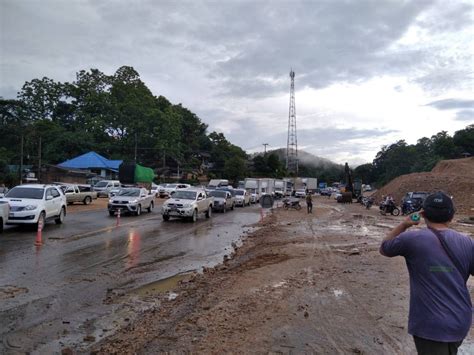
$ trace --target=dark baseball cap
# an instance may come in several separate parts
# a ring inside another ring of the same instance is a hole
[[[425,218],[432,222],[438,223],[442,223],[450,221],[453,217],[455,212],[454,204],[451,197],[440,191],[428,196],[425,200],[423,206],[424,214]]]

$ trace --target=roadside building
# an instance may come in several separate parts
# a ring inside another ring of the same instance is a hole
[[[72,169],[80,171],[85,171],[91,173],[95,173],[99,178],[104,179],[118,179],[118,172],[120,164],[124,161],[120,160],[110,160],[104,157],[97,153],[92,151],[66,161],[56,165],[61,168]]]

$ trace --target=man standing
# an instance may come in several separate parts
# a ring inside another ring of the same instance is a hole
[[[306,201],[307,209],[307,213],[312,213],[312,207],[313,205],[312,201],[312,197],[309,191],[308,191],[306,195]]]
[[[386,236],[381,245],[380,251],[382,255],[390,257],[399,255],[405,257],[410,279],[410,303],[408,327],[408,333],[413,335],[416,348],[419,354],[456,354],[458,348],[469,331],[472,320],[472,306],[469,292],[466,285],[469,276],[474,274],[474,241],[469,237],[456,232],[448,227],[453,218],[455,211],[452,199],[441,191],[427,197],[423,206],[423,211],[419,213],[425,221],[428,228],[406,231],[410,227],[421,223],[415,218],[409,216]]]

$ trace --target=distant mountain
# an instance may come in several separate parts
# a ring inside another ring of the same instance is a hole
[[[344,166],[333,162],[330,160],[325,158],[319,157],[310,153],[300,150],[299,149],[298,154],[299,166],[303,165],[307,167],[319,168],[328,169],[343,169]],[[267,152],[268,154],[272,153],[276,154],[282,162],[286,162],[286,148],[279,148],[281,149],[272,150]],[[260,155],[263,153],[258,153],[254,155]]]

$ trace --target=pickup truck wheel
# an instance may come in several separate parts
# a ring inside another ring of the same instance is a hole
[[[222,213],[226,213],[227,209],[226,204],[224,204],[223,208]]]
[[[114,215],[115,217],[115,212],[113,211],[109,211],[109,216],[113,217]]]
[[[164,221],[169,221],[170,217],[169,215],[164,215],[162,216]]]
[[[84,205],[89,205],[92,201],[91,197],[90,196],[86,196],[83,201]]]
[[[194,209],[193,214],[191,218],[191,220],[193,223],[197,221],[197,215],[198,213],[196,209],[195,211]]]
[[[210,205],[207,211],[206,210],[205,216],[206,218],[210,218],[212,215],[212,208]]]
[[[42,225],[44,229],[46,219],[45,218],[45,212],[43,212],[45,211],[41,212],[38,218],[38,220],[36,224],[36,228],[38,228],[38,225],[41,224],[42,224]]]
[[[151,213],[154,207],[154,205],[153,201],[152,201],[147,209],[148,212]]]
[[[141,205],[138,205],[135,213],[137,215],[135,216],[140,216],[141,214]]]
[[[234,210],[235,206],[235,202],[233,205],[232,203],[231,210]]]
[[[62,206],[59,216],[55,219],[55,223],[58,224],[58,225],[63,223],[65,215],[65,208],[63,207]]]

